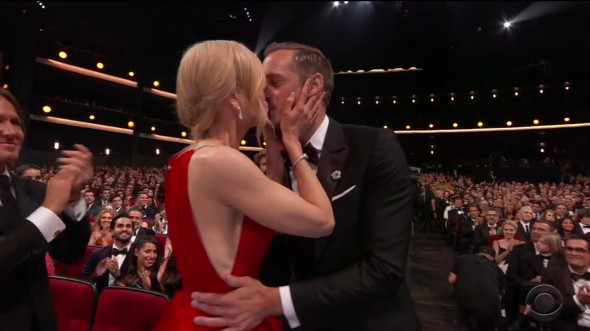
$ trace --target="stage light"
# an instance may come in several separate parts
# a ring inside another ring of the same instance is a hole
[[[5,83],[3,86],[3,89],[8,89],[9,87],[9,85]]]
[[[434,155],[434,150],[431,150],[430,153],[432,155]]]
[[[182,137],[186,137],[187,135],[188,134],[184,131],[182,131],[181,134]]]
[[[515,96],[518,96],[519,94],[518,90],[517,92],[516,90],[514,93]]]
[[[541,153],[544,153],[544,149],[542,147],[540,150]]]
[[[451,96],[450,100],[453,101],[454,101],[454,96]]]
[[[395,98],[393,101],[393,104],[396,104],[397,102],[397,100]]]
[[[406,125],[406,127],[404,127],[408,130],[412,128],[411,127],[410,125]]]
[[[474,100],[475,96],[474,98],[474,95],[471,95],[470,98],[472,100]]]
[[[533,122],[534,125],[538,125],[539,124],[539,120],[538,119],[534,119]]]
[[[569,91],[570,87],[569,86],[565,86],[565,90],[568,91]]]
[[[102,69],[104,68],[104,64],[102,62],[98,62],[96,65],[98,69]]]
[[[570,120],[570,118],[569,117],[565,117],[563,120],[565,121],[563,122],[569,122]]]
[[[434,128],[434,124],[429,124],[429,128]]]
[[[263,143],[263,146],[267,146],[267,144],[265,140]]]
[[[127,124],[129,128],[133,128],[135,125],[136,124],[132,121],[129,121]]]
[[[66,59],[68,56],[68,54],[64,51],[60,51],[58,54],[61,59]]]
[[[497,96],[494,92],[492,95],[493,98],[496,98]]]
[[[155,87],[159,87],[160,83],[160,82],[156,80],[156,81],[153,82],[153,86]]]
[[[541,88],[539,91],[540,94],[543,94],[544,92],[543,88],[542,90]]]
[[[564,82],[564,87],[566,91],[569,91],[570,87],[570,85],[571,85],[569,81],[565,81],[567,82]]]
[[[106,156],[110,155],[110,150],[111,149],[107,148],[105,150],[105,155],[108,155]]]
[[[480,121],[480,122],[477,123],[478,128],[479,127],[483,127],[484,123]]]
[[[49,106],[46,105],[42,107],[43,112],[46,113],[50,113],[52,110],[53,109]]]
[[[503,26],[506,28],[510,28],[511,27],[511,23],[507,21],[505,22],[504,22]]]
[[[136,74],[132,71],[131,71],[127,74],[131,77],[134,77],[135,75]]]
[[[241,140],[241,144],[242,146],[246,145],[247,141],[246,143],[246,140],[242,139],[244,140]]]
[[[454,123],[451,125],[455,128],[459,127],[458,126],[458,123]]]
[[[158,148],[156,148],[155,153],[156,155],[160,155],[160,149]]]
[[[151,130],[153,133],[156,129],[156,127],[155,126],[151,126]]]
[[[90,115],[89,118],[91,120],[95,120],[95,116],[94,115]]]
[[[375,104],[378,105],[379,104],[379,100],[375,100]]]
[[[361,105],[361,101],[359,99],[357,102],[357,105]]]
[[[433,102],[434,102],[434,98],[431,98],[430,101]]]
[[[386,129],[389,127],[386,125],[384,125],[383,128]]]
[[[412,99],[412,103],[416,103],[416,100],[414,99]]]
[[[54,142],[54,149],[57,150],[60,148],[60,143],[58,142]]]
[[[510,125],[511,127],[513,123],[512,122],[512,121],[508,121],[507,120],[506,125],[510,127]]]
[[[343,97],[341,100],[341,104],[343,104],[344,106],[345,102],[344,98]]]
[[[333,3],[333,7],[338,7],[340,4],[340,2],[338,1],[334,1]]]

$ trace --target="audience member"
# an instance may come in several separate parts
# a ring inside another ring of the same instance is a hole
[[[132,245],[134,248],[130,258],[127,273],[121,275],[117,280],[117,284],[121,286],[126,286],[150,290],[161,292],[160,283],[157,277],[160,264],[158,257],[158,241],[152,236],[148,235],[144,235]]]
[[[498,212],[496,208],[490,208],[486,210],[485,217],[485,221],[481,224],[477,225],[474,231],[473,244],[473,249],[476,253],[480,247],[488,244],[490,236],[498,235],[502,232],[500,226],[498,223],[499,217]],[[495,255],[496,257],[499,253],[497,251]]]
[[[111,223],[114,217],[112,212],[108,210],[104,209],[98,214],[97,219],[98,219],[95,223],[93,232],[87,245],[98,246],[104,247],[112,245],[114,240],[112,236],[111,227]]]
[[[504,273],[506,273],[508,266],[508,262],[507,264],[508,257],[513,250],[515,246],[525,243],[524,242],[515,238],[516,233],[517,229],[517,224],[513,221],[505,221],[501,229],[500,234],[504,236],[500,239],[493,242],[493,247],[496,254],[495,260]]]
[[[115,218],[111,223],[111,229],[113,232],[113,245],[107,246],[93,252],[86,263],[83,270],[82,277],[89,280],[95,284],[99,293],[106,287],[115,284],[116,278],[127,273],[129,262],[128,255],[131,242],[131,238],[133,235],[133,227],[131,219],[126,215],[122,215]]]

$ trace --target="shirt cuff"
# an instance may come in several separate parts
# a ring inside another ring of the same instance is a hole
[[[86,214],[87,210],[86,207],[86,203],[83,197],[81,197],[77,202],[73,202],[68,205],[64,210],[64,214],[66,214],[69,218],[74,220],[77,221],[81,221]]]
[[[42,206],[41,206],[26,218],[36,226],[47,241],[50,242],[58,236],[66,227],[65,225],[57,215],[50,210]]]
[[[585,309],[584,305],[581,304],[578,299],[576,295],[573,295],[573,299],[576,305],[580,310],[581,311],[585,311]]]
[[[289,325],[292,329],[300,326],[300,322],[296,314],[292,300],[289,286],[279,286],[279,292],[284,315]]]

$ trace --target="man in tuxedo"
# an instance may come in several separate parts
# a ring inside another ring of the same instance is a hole
[[[503,293],[505,276],[503,272],[494,261],[495,253],[494,249],[484,245],[479,248],[476,254],[467,254],[456,257],[454,264],[448,278],[450,284],[454,284],[454,293],[457,300],[458,314],[459,312],[458,321],[464,327],[470,330],[495,330],[498,326],[501,307],[500,298]]]
[[[474,251],[476,251],[482,246],[488,245],[488,243],[490,236],[497,235],[499,230],[499,226],[498,222],[499,218],[498,212],[495,208],[491,208],[486,211],[485,220],[486,221],[476,227],[474,233],[474,237],[473,241]]]
[[[133,234],[131,240],[132,243],[139,239],[142,235],[148,234],[155,237],[155,233],[147,224],[144,220],[144,215],[142,211],[143,209],[139,206],[134,206],[129,209],[128,214],[132,222],[133,226]]]
[[[299,127],[300,139],[311,165],[331,200],[336,222],[332,235],[317,240],[287,236],[285,253],[288,257],[293,271],[292,280],[289,286],[267,287],[248,277],[227,277],[227,283],[238,289],[225,294],[193,293],[194,306],[220,317],[212,318],[197,318],[195,323],[215,327],[230,326],[236,330],[247,330],[258,324],[266,316],[284,315],[289,327],[304,330],[417,330],[419,325],[404,277],[410,239],[414,191],[405,157],[396,136],[389,130],[340,124],[325,115],[333,87],[333,70],[328,59],[318,49],[295,43],[270,44],[265,53],[266,57],[263,63],[268,83],[265,93],[269,108],[269,116],[275,127],[280,128],[281,114],[289,97],[296,96],[293,110],[306,115]],[[278,148],[269,144],[267,148],[268,172],[282,161]],[[324,93],[323,102],[311,111],[306,105],[307,96]],[[297,192],[297,182],[287,175],[292,180],[291,187]]]
[[[458,242],[458,235],[459,231],[458,226],[460,218],[464,216],[463,201],[461,197],[455,196],[452,200],[453,204],[447,207],[444,212],[444,217],[446,221],[447,227],[447,244],[453,246],[457,246]]]
[[[8,91],[0,89],[0,330],[57,330],[57,326],[45,260],[48,250],[52,258],[68,263],[76,263],[81,259],[90,236],[90,227],[87,219],[84,201],[80,197],[80,191],[84,182],[92,178],[92,154],[83,145],[75,145],[74,151],[62,151],[62,156],[57,160],[61,165],[59,172],[45,184],[37,181],[14,175],[9,172],[18,159],[21,147],[25,137],[22,115],[17,99]]]
[[[531,231],[534,224],[533,218],[534,214],[532,208],[529,206],[525,206],[520,209],[521,219],[518,223],[517,235],[524,239],[526,241],[531,241]]]
[[[139,199],[139,205],[140,205],[143,216],[143,218],[148,219],[153,221],[155,217],[156,211],[154,208],[148,205],[149,197],[147,193],[139,193],[138,197]]]
[[[100,292],[107,286],[115,285],[116,280],[120,275],[125,275],[128,269],[128,257],[130,254],[131,238],[133,235],[133,224],[128,215],[124,214],[113,219],[110,225],[114,240],[113,245],[104,247],[93,252],[86,263],[83,270],[82,277],[96,284],[96,288]]]
[[[114,216],[116,217],[117,216],[122,215],[127,213],[125,209],[122,205],[123,205],[123,202],[121,197],[117,195],[118,196],[113,197],[112,201],[113,209],[113,210],[115,214]]]
[[[86,207],[88,216],[91,217],[96,217],[100,212],[102,208],[100,202],[96,201],[95,198],[94,192],[89,189],[84,192],[84,198],[86,202]]]
[[[478,215],[479,217],[479,208],[475,205],[470,205],[468,208],[468,215],[460,219],[460,234],[459,249],[459,253],[464,254],[468,253],[473,252],[473,243],[475,231],[476,226],[478,225],[477,220]]]
[[[590,211],[588,210],[582,210],[579,214],[580,219],[579,223],[575,225],[574,233],[585,236],[590,239]]]
[[[539,253],[536,248],[535,244],[539,239],[542,234],[552,232],[554,228],[552,223],[544,221],[536,221],[533,225],[530,237],[531,239],[524,244],[515,246],[508,259],[508,268],[506,274],[507,279],[506,290],[506,296],[508,301],[506,305],[508,321],[518,318],[513,326],[516,330],[525,319],[523,314],[518,315],[518,305],[523,303],[529,290],[540,282],[540,274],[537,274],[537,270],[543,270],[543,267],[535,264],[542,263],[542,260],[536,258]]]
[[[589,243],[587,237],[576,235],[571,235],[565,243],[565,255],[567,263],[567,267],[562,265],[556,265],[545,269],[541,279],[543,283],[551,285],[557,288],[562,295],[563,305],[559,317],[551,322],[551,329],[563,331],[586,330],[590,329],[590,307],[590,285],[590,269],[589,271],[590,260]]]
[[[100,205],[103,206],[109,203],[110,203],[110,193],[111,195],[110,189],[104,187],[101,193],[101,198]]]

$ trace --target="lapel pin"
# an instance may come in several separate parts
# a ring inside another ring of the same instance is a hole
[[[341,178],[341,171],[337,170],[336,170],[332,172],[331,177],[333,180],[337,180]]]

